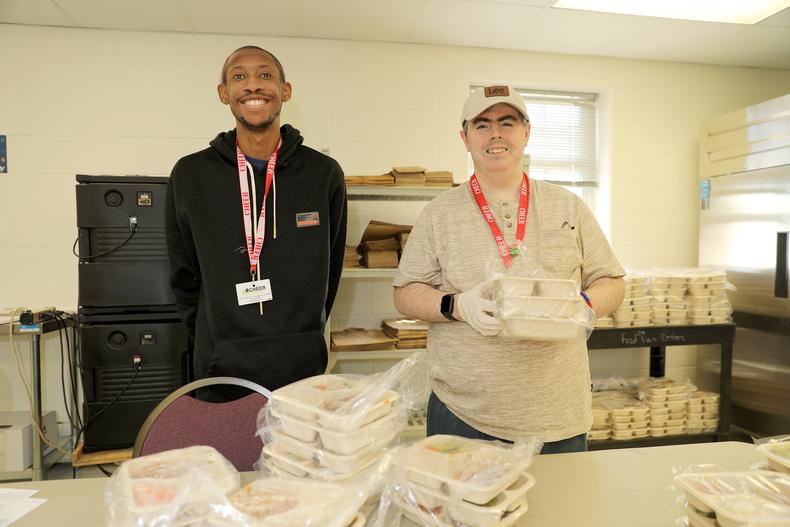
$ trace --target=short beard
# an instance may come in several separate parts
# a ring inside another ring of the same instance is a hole
[[[260,124],[254,124],[250,123],[242,116],[238,116],[236,117],[239,123],[246,129],[252,132],[263,132],[269,129],[274,122],[279,118],[281,112],[276,112]]]

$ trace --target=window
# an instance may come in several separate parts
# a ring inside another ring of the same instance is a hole
[[[524,97],[532,126],[530,139],[525,150],[524,167],[532,178],[544,180],[564,186],[589,202],[592,197],[589,192],[598,186],[597,169],[597,94],[544,91],[518,89],[517,91]]]

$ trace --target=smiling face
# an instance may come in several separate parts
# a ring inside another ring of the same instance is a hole
[[[490,174],[511,172],[520,174],[522,170],[522,162],[524,150],[529,138],[530,126],[518,110],[506,103],[499,103],[487,109],[466,124],[466,130],[461,132],[461,137],[468,151],[472,157],[476,173]]]
[[[263,132],[273,125],[279,128],[279,119],[282,103],[291,99],[291,85],[282,78],[282,74],[275,59],[265,51],[253,48],[242,48],[234,53],[226,60],[223,81],[217,88],[221,102],[229,105],[238,125],[254,132]]]

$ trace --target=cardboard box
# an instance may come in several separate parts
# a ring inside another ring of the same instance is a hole
[[[29,412],[22,411],[18,412],[0,412],[0,471],[11,472],[24,470],[32,466],[32,448],[33,430],[31,417]],[[57,420],[55,411],[44,411],[42,417],[42,430],[51,443],[57,444],[59,438]],[[50,447],[42,444],[43,451],[46,452]]]

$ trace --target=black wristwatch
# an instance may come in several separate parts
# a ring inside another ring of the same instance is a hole
[[[451,321],[457,321],[453,316],[455,298],[455,294],[445,294],[441,300],[441,305],[440,310],[442,315],[446,318]]]

